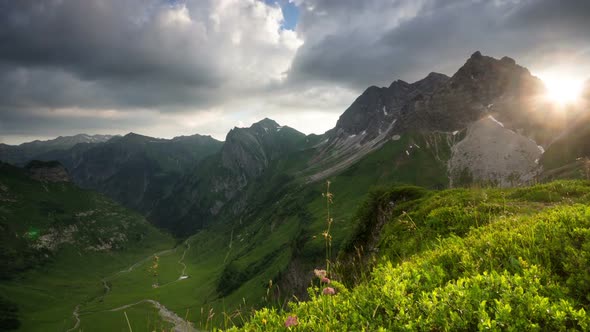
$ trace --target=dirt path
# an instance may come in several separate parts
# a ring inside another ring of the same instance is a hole
[[[175,313],[167,308],[159,302],[150,299],[147,299],[131,304],[126,305],[116,308],[107,311],[120,311],[134,306],[140,304],[145,303],[149,303],[159,310],[159,314],[162,319],[174,325],[173,332],[195,332],[199,331],[193,327],[192,323],[186,321]]]
[[[72,314],[72,315],[76,321],[75,326],[65,331],[68,332],[73,331],[79,328],[80,322],[79,313],[79,309],[80,305],[76,305],[76,306]]]

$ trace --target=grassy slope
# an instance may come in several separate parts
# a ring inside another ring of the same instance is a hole
[[[114,321],[113,313],[92,313],[147,298],[157,300],[183,317],[188,314],[188,318],[198,327],[210,327],[213,322],[219,327],[241,322],[248,315],[243,309],[237,317],[226,317],[222,312],[233,313],[235,309],[264,305],[276,305],[278,300],[266,296],[269,280],[278,280],[294,257],[300,258],[312,268],[324,256],[324,242],[319,236],[325,227],[325,208],[321,195],[325,183],[303,184],[291,175],[309,152],[303,152],[303,156],[298,154],[277,163],[271,171],[274,177],[262,177],[265,181],[254,184],[251,188],[252,198],[246,212],[238,217],[228,215],[217,223],[187,240],[192,246],[186,253],[184,261],[188,267],[186,273],[190,278],[155,289],[150,286],[154,280],[147,271],[148,262],[131,273],[126,274],[110,282],[112,290],[108,295],[81,308],[82,327],[90,331],[102,321]],[[416,181],[421,184],[434,183],[439,186],[444,186],[447,180],[444,168],[437,162],[420,134],[387,144],[380,150],[370,155],[351,169],[331,179],[336,197],[333,209],[337,229],[334,233],[334,245],[338,246],[351,232],[354,226],[348,222],[370,187],[378,183],[387,184]],[[166,270],[159,273],[160,284],[172,281],[179,276],[180,266],[177,262],[183,254],[180,250],[160,258],[160,268]],[[432,164],[432,168],[423,169],[422,174],[431,174],[430,178],[420,177],[415,164]],[[411,141],[423,147],[408,156],[404,152]],[[215,313],[212,319],[207,319],[209,310]]]
[[[80,307],[81,327],[86,331],[125,326],[120,312],[104,312],[107,310],[146,299],[157,300],[182,317],[186,316],[198,326],[212,326],[207,314],[209,309],[216,313],[212,319],[217,326],[240,322],[247,314],[228,319],[221,312],[233,312],[235,308],[275,304],[280,301],[266,297],[269,280],[278,280],[286,273],[290,262],[295,259],[306,264],[302,269],[309,270],[322,262],[324,255],[324,242],[320,235],[325,227],[325,206],[321,194],[325,183],[306,184],[300,181],[303,177],[295,173],[309,157],[309,150],[277,162],[269,173],[275,174],[249,188],[253,194],[246,212],[238,217],[229,215],[210,227],[187,240],[191,247],[183,258],[190,278],[158,288],[150,287],[155,280],[148,270],[152,262],[148,260],[131,272],[123,274],[108,282],[111,290],[104,298],[99,277],[79,292],[87,301]],[[336,196],[333,208],[334,223],[334,248],[338,248],[356,226],[351,218],[370,187],[379,184],[414,183],[442,188],[447,184],[446,171],[441,161],[448,157],[448,146],[444,144],[428,147],[434,138],[417,134],[404,136],[400,141],[393,141],[368,156],[348,170],[330,179]],[[178,262],[184,250],[180,245],[176,251],[160,257],[158,283],[163,284],[176,280],[180,275],[181,266]],[[102,271],[101,277],[107,276],[118,269]],[[65,306],[71,312],[76,299]],[[417,144],[420,148],[409,149],[409,144]],[[146,318],[131,323],[145,324]],[[224,275],[233,278],[220,282]],[[429,165],[418,170],[417,165]],[[410,149],[410,157],[404,151]],[[68,323],[72,324],[71,314]]]
[[[459,189],[436,192],[423,191],[409,199],[400,199],[400,187],[373,195],[357,215],[364,223],[375,224],[376,215],[367,212],[377,209],[385,212],[387,221],[382,230],[379,245],[381,256],[370,274],[358,275],[355,287],[349,289],[334,281],[337,296],[322,296],[318,285],[311,290],[312,300],[293,304],[288,312],[265,309],[258,311],[253,319],[245,325],[244,330],[282,329],[288,315],[297,316],[300,330],[376,330],[380,328],[416,330],[536,329],[547,330],[572,329],[585,330],[590,327],[590,317],[585,313],[589,309],[590,227],[590,184],[586,181],[566,181],[518,189]]]
[[[151,226],[138,214],[127,210],[98,194],[78,188],[68,183],[43,183],[31,180],[19,169],[3,164],[0,170],[0,182],[2,189],[0,207],[0,224],[3,228],[2,237],[3,266],[11,269],[3,270],[10,279],[0,280],[0,297],[9,299],[18,304],[22,331],[64,331],[75,324],[72,314],[74,307],[103,293],[101,278],[113,273],[156,251],[175,246],[170,236],[161,233]],[[63,229],[74,225],[78,231],[73,235],[69,244],[64,244],[54,253],[29,249],[37,237],[43,235],[50,229]],[[123,232],[128,240],[112,251],[98,252],[84,249],[89,245],[93,245]]]

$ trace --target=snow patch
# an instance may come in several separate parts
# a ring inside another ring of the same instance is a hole
[[[538,149],[540,150],[542,154],[546,152],[545,151],[544,149],[541,145],[537,145]]]
[[[383,106],[382,110],[384,115],[387,116],[388,114],[388,113],[385,106]]]
[[[453,137],[454,136],[458,134],[459,132],[460,131],[456,130],[452,132]]]
[[[406,150],[405,152],[409,157],[410,154],[408,150]]]
[[[392,140],[396,141],[400,139],[401,137],[402,136],[395,134],[397,135],[393,135]]]
[[[504,124],[499,121],[496,119],[491,115],[489,115],[488,118],[495,122],[502,127],[504,127]]]

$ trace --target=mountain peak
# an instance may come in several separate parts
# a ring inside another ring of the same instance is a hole
[[[498,96],[505,92],[510,93],[514,93],[524,86],[535,86],[533,77],[527,69],[517,64],[515,60],[506,56],[500,59],[495,58],[483,55],[477,50],[453,76],[451,80],[451,86],[455,88],[459,87],[490,92],[495,95]]]
[[[258,125],[266,128],[277,128],[281,126],[274,120],[267,118],[265,118],[253,124],[251,127],[252,128]]]
[[[450,78],[446,75],[441,73],[435,72],[431,72],[422,80],[430,79],[428,80],[435,79],[447,79]]]

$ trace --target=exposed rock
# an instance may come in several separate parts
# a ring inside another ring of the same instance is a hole
[[[317,155],[310,163],[310,169],[321,169],[310,176],[309,181],[316,181],[329,176],[346,168],[366,155],[382,146],[389,139],[394,136],[399,137],[399,122],[404,105],[414,100],[421,100],[431,95],[447,82],[449,78],[445,75],[437,73],[430,73],[427,77],[412,84],[399,80],[395,81],[387,88],[370,87],[360,96],[354,102],[340,117],[335,128],[326,133],[326,139],[318,145],[319,151]]]
[[[469,184],[473,182],[480,183],[495,184],[501,186],[512,186],[526,183],[534,179],[540,170],[538,162],[543,152],[534,141],[506,128],[490,115],[478,121],[469,126],[466,137],[452,148],[452,155],[449,161],[449,170],[451,181],[451,186]]]
[[[514,60],[506,57],[499,60],[483,55],[479,52],[475,52],[459,70],[441,87],[429,97],[421,100],[415,100],[405,106],[403,110],[403,122],[402,127],[409,130],[432,130],[453,131],[462,129],[486,115],[494,105],[500,101],[509,100],[518,106],[530,96],[536,96],[544,90],[544,86],[540,80],[531,75],[527,69],[516,64]],[[502,113],[510,113],[518,111],[517,107],[505,107]]]
[[[388,88],[370,87],[344,112],[334,129],[326,133],[326,138],[317,147],[319,152],[309,165],[310,181],[320,180],[345,169],[369,153],[379,148],[390,139],[398,139],[406,133],[417,132],[435,132],[458,133],[474,123],[491,115],[503,123],[506,130],[495,132],[494,135],[509,135],[501,140],[512,141],[514,134],[536,146],[546,147],[568,125],[564,113],[555,111],[544,98],[540,98],[546,91],[543,83],[509,56],[498,59],[482,55],[479,51],[474,53],[451,78],[441,74],[432,73],[422,80],[411,84],[397,80]],[[526,181],[530,177],[518,170],[512,176],[510,182]],[[478,176],[491,176],[488,181],[496,181],[501,174],[511,176],[501,172],[496,175],[478,171]],[[498,167],[503,169],[504,163],[500,161]]]
[[[246,186],[250,180],[260,176],[268,167],[271,161],[275,160],[299,148],[300,144],[304,141],[305,135],[289,127],[281,126],[273,120],[266,118],[247,128],[234,128],[228,133],[221,152],[220,161],[220,166],[226,170],[226,175],[217,176],[213,180],[213,192],[223,192],[226,200],[233,198],[237,192]],[[220,201],[216,201],[213,211],[221,210]]]
[[[40,161],[35,160],[30,162],[25,168],[27,170],[30,177],[38,181],[47,182],[69,182],[70,178],[68,172],[65,167],[56,161],[52,161],[48,162]]]

